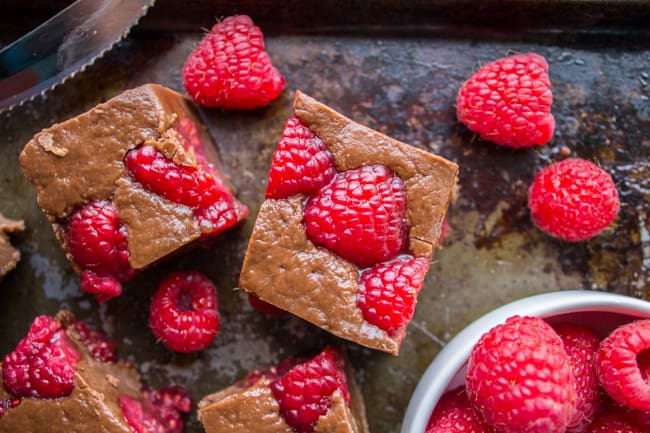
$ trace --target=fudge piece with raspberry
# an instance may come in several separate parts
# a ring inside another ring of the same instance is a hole
[[[116,358],[115,345],[107,336],[79,321],[70,312],[59,312],[56,317],[38,316],[32,324],[25,338],[18,343],[15,350],[4,357],[0,369],[2,384],[0,388],[0,433],[27,432],[52,433],[86,431],[106,433],[130,433],[144,430],[165,433],[183,433],[181,414],[189,412],[191,404],[188,394],[182,388],[170,387],[157,391],[142,389],[138,373],[132,364]]]
[[[301,92],[297,92],[294,101],[294,117],[288,121],[273,158],[265,200],[257,217],[240,276],[239,287],[263,301],[296,315],[338,336],[369,347],[397,355],[414,310],[417,296],[440,238],[446,212],[453,194],[459,166],[442,158],[393,139],[354,122]]]
[[[13,233],[23,231],[25,226],[23,220],[12,220],[0,214],[0,279],[10,271],[14,269],[20,259],[20,252],[9,242],[8,233]]]
[[[327,347],[319,354],[310,360],[289,359],[264,370],[254,370],[243,379],[228,388],[205,397],[198,403],[198,417],[207,433],[229,432],[302,433],[327,432],[356,433],[368,433],[368,428],[363,400],[352,375],[340,350],[334,347]]]
[[[121,293],[121,282],[128,280],[138,271],[202,239],[213,238],[236,224],[248,215],[248,209],[234,198],[232,187],[223,173],[211,138],[188,100],[176,92],[155,84],[149,84],[128,90],[80,115],[39,132],[27,143],[19,158],[24,173],[36,189],[38,203],[48,218],[72,266],[82,277],[82,290],[96,294],[101,302]]]

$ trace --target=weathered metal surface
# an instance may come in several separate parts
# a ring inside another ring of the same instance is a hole
[[[8,353],[22,336],[35,314],[53,314],[60,308],[69,308],[117,339],[121,355],[138,362],[145,381],[155,387],[169,381],[188,387],[195,399],[229,384],[250,369],[272,363],[283,357],[319,348],[332,338],[296,318],[266,319],[250,309],[244,296],[234,290],[254,218],[263,197],[270,158],[290,111],[293,90],[301,89],[359,122],[460,163],[460,198],[448,213],[452,232],[431,268],[399,358],[349,345],[352,362],[363,389],[373,433],[397,432],[410,395],[421,373],[446,341],[470,321],[503,303],[535,293],[576,288],[611,291],[650,299],[650,41],[642,32],[602,32],[570,34],[555,31],[496,35],[477,30],[464,37],[456,30],[450,38],[441,31],[420,33],[395,11],[397,33],[370,27],[351,36],[348,27],[338,36],[335,26],[324,34],[296,31],[289,11],[272,21],[258,21],[264,30],[266,22],[274,29],[266,38],[272,60],[287,77],[288,88],[270,107],[249,112],[227,112],[206,108],[200,111],[217,143],[223,160],[252,215],[241,229],[232,233],[212,249],[192,251],[145,272],[129,284],[121,297],[99,307],[93,297],[80,294],[78,277],[72,273],[17,163],[17,155],[34,132],[79,113],[131,86],[154,81],[181,91],[180,71],[185,58],[202,35],[198,27],[193,33],[158,31],[160,21],[150,21],[83,74],[65,83],[46,97],[0,117],[0,211],[9,217],[26,219],[27,231],[12,238],[24,256],[19,266],[0,283],[0,354]],[[456,121],[454,103],[458,86],[481,64],[512,52],[538,51],[549,60],[557,133],[549,145],[528,150],[512,151],[481,141]],[[527,189],[536,170],[561,157],[565,147],[574,155],[596,161],[613,175],[624,204],[614,226],[590,241],[572,244],[551,239],[532,226],[526,206]],[[219,309],[223,320],[219,335],[209,349],[194,355],[174,355],[156,342],[147,327],[148,303],[158,281],[168,270],[198,268],[213,278],[219,289]],[[167,10],[153,10],[152,20],[173,16],[173,8],[167,3]],[[213,13],[213,17],[243,11],[231,5]],[[202,430],[193,415],[186,432],[197,433]]]

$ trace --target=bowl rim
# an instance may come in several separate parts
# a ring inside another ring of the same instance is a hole
[[[587,290],[564,290],[529,296],[498,307],[473,321],[449,341],[432,361],[421,377],[411,397],[404,416],[400,433],[424,433],[431,412],[450,381],[464,366],[474,345],[487,330],[503,322],[509,317],[516,314],[543,317],[580,312],[600,311],[627,315],[639,318],[650,318],[650,302],[620,294]]]

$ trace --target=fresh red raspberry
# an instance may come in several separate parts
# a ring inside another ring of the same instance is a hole
[[[74,387],[75,365],[80,357],[71,344],[60,322],[48,316],[37,316],[33,322],[27,334],[18,344],[15,350],[4,357],[2,364],[3,387],[17,397],[38,398],[58,398],[69,395]]]
[[[116,345],[114,341],[101,331],[88,327],[83,321],[74,321],[74,327],[79,334],[84,345],[91,354],[92,357],[97,360],[103,362],[114,362],[117,358],[117,354]]]
[[[279,317],[284,316],[288,314],[285,310],[279,308],[269,303],[262,300],[258,297],[249,293],[248,301],[249,300],[249,305],[259,312],[271,317]]]
[[[553,100],[548,73],[548,64],[542,55],[532,53],[515,55],[497,60],[484,65],[460,87],[456,102],[458,119],[471,130],[479,134],[483,139],[514,148],[530,147],[547,143],[553,137],[555,122],[550,110]]]
[[[336,173],[332,155],[319,138],[305,125],[298,118],[294,117],[287,121],[281,138],[274,154],[267,185],[266,198],[281,199],[300,193],[311,195],[330,182]]]
[[[584,431],[584,433],[645,433],[639,427],[617,414],[613,413],[601,413],[596,418]]]
[[[183,425],[182,414],[186,414],[190,412],[192,408],[192,400],[188,393],[184,388],[176,386],[168,386],[158,390],[143,390],[143,395],[145,402],[145,407],[151,412],[157,412],[158,418],[165,427],[166,433],[183,433]]]
[[[362,167],[337,174],[331,182],[308,200],[304,213],[307,234],[314,243],[327,248],[341,257],[363,268],[394,258],[405,248],[407,231],[406,213],[406,191],[402,179],[381,165]]]
[[[596,368],[600,382],[607,393],[617,402],[632,408],[644,411],[650,410],[650,386],[647,368],[639,368],[638,357],[642,352],[650,350],[650,319],[648,320],[640,320],[623,325],[611,332],[600,344],[596,360]]]
[[[473,349],[469,358],[466,379],[467,392],[471,402],[488,424],[493,425],[499,433],[563,433],[573,415],[575,396],[575,381],[567,353],[559,336],[546,322],[539,318],[512,316],[504,323],[496,326],[483,335]]]
[[[611,223],[618,213],[620,205],[616,186],[608,173],[591,162],[581,159],[574,158],[555,163],[538,172],[529,190],[528,203],[532,219],[536,226],[552,236],[569,241],[580,241],[588,239],[599,233]]]
[[[217,297],[215,285],[203,274],[197,271],[172,272],[161,282],[158,290],[153,297],[150,311],[149,324],[156,338],[161,341],[170,349],[179,352],[191,352],[207,348],[216,336],[219,325],[219,317],[217,309]]]
[[[134,176],[146,189],[175,203],[182,204],[192,208],[201,225],[208,224],[210,229],[202,229],[205,235],[220,232],[231,227],[247,216],[248,212],[247,208],[235,200],[232,195],[215,176],[209,168],[201,164],[194,166],[187,166],[178,164],[168,159],[152,145],[145,145],[126,154],[125,164]]]
[[[91,293],[96,294],[99,301],[103,302],[121,293],[121,281],[127,281],[135,275],[136,271],[132,269],[128,261],[129,255],[127,234],[126,229],[120,222],[115,208],[111,202],[102,200],[89,203],[70,216],[67,233],[69,250],[74,260],[82,269],[82,290]]]
[[[414,313],[417,297],[429,266],[429,261],[423,258],[415,258],[409,255],[402,255],[390,261],[381,263],[362,272],[359,279],[357,298],[357,305],[361,309],[364,319],[370,323],[377,326],[385,331],[390,335],[394,335],[409,323]]]
[[[339,351],[333,348],[326,348],[320,354],[308,361],[294,367],[279,379],[271,383],[271,390],[280,407],[280,412],[287,424],[295,429],[299,433],[312,433],[314,425],[320,416],[325,414],[331,406],[331,395],[339,389],[349,406],[349,395],[342,357]]]
[[[112,276],[108,276],[102,277],[91,271],[83,270],[81,276],[81,290],[87,293],[94,294],[99,303],[103,303],[122,294],[122,284],[118,279]]]
[[[601,392],[597,374],[595,368],[595,361],[600,339],[591,329],[581,326],[563,323],[553,327],[561,338],[568,355],[571,366],[576,382],[576,392],[575,409],[566,431],[568,433],[581,433],[592,420],[599,407]]]
[[[209,107],[219,107],[227,109],[251,109],[267,105],[281,93],[285,85],[285,79],[273,65],[264,47],[263,35],[259,27],[255,26],[251,18],[245,15],[228,17],[217,23],[190,54],[182,70],[183,83],[188,93],[198,104]]]
[[[468,399],[465,388],[460,387],[442,395],[435,408],[428,422],[426,429],[426,433],[493,433],[494,429],[490,427],[477,415]]]

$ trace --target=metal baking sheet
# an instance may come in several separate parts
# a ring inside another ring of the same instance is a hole
[[[418,147],[438,153],[460,164],[460,196],[447,215],[453,231],[431,267],[399,358],[349,344],[351,360],[365,397],[371,432],[398,432],[409,397],[423,370],[449,339],[472,320],[502,304],[532,294],[565,289],[605,290],[650,299],[650,42],[647,2],[518,2],[510,7],[482,1],[479,13],[473,15],[464,2],[377,2],[291,1],[277,7],[261,2],[184,2],[160,1],[135,31],[95,65],[46,96],[0,117],[0,211],[9,217],[26,219],[26,231],[11,238],[23,254],[19,266],[0,283],[0,355],[11,351],[35,316],[67,308],[117,339],[121,356],[138,363],[145,382],[154,387],[170,382],[187,387],[195,399],[226,386],[251,369],[321,347],[333,338],[296,318],[268,319],[253,311],[242,294],[234,290],[250,232],[265,189],[267,169],[285,121],[290,116],[293,91],[302,90],[357,121]],[[217,143],[225,166],[252,215],[241,228],[210,249],[193,251],[149,269],[127,285],[124,295],[102,306],[79,291],[79,278],[72,273],[45,218],[36,205],[35,194],[18,167],[17,156],[28,139],[40,129],[80,113],[130,87],[153,81],[181,91],[180,70],[187,56],[215,17],[247,12],[265,32],[268,52],[289,83],[282,96],[267,108],[247,112],[201,109],[201,114]],[[510,53],[532,51],[545,55],[550,66],[557,131],[550,145],[515,152],[481,141],[456,121],[454,103],[458,86],[481,64]],[[624,205],[613,226],[591,241],[572,244],[552,239],[532,227],[526,206],[527,188],[537,170],[567,153],[597,162],[612,174]],[[217,285],[222,326],[210,349],[191,355],[174,354],[157,344],[147,327],[148,304],[159,280],[170,270],[197,268],[205,272]],[[3,45],[50,13],[56,2],[9,2],[0,41]],[[186,433],[198,433],[202,430],[194,415],[189,418]]]

